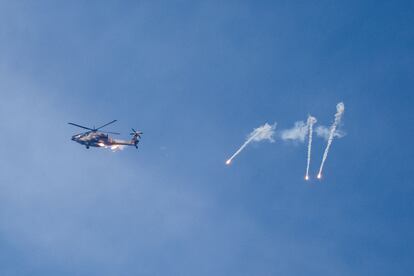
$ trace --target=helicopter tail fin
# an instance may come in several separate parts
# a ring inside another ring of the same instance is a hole
[[[136,131],[136,130],[132,128],[132,132],[129,134],[132,135],[131,143],[134,144],[135,147],[138,148],[138,144],[141,138],[141,135],[144,133],[140,131]]]

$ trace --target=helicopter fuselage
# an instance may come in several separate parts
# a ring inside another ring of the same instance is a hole
[[[78,143],[86,146],[87,148],[92,147],[102,147],[108,145],[110,145],[112,139],[107,136],[106,134],[98,132],[90,132],[88,133],[80,134],[72,136],[72,140]]]
[[[85,133],[72,136],[72,140],[78,143],[83,145],[87,148],[92,147],[106,147],[126,145],[135,145],[135,143],[128,141],[112,139],[113,138],[108,137],[108,135],[100,132],[88,132],[90,133]]]

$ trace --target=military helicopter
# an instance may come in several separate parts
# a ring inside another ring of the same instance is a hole
[[[72,123],[68,123],[68,124],[81,128],[88,130],[88,131],[74,135],[72,136],[71,140],[72,140],[83,145],[88,149],[91,147],[99,147],[110,148],[114,150],[122,148],[124,146],[135,146],[137,149],[140,138],[143,133],[132,128],[131,136],[132,134],[132,139],[129,141],[114,139],[111,138],[107,135],[110,134],[118,135],[121,133],[106,131],[98,131],[101,129],[117,121],[116,119],[97,128],[93,127],[93,128],[86,127],[78,124]]]

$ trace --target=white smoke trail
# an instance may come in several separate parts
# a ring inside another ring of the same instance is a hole
[[[232,161],[237,155],[241,153],[241,152],[249,143],[254,142],[259,142],[263,140],[267,140],[271,142],[275,142],[273,137],[275,133],[276,123],[272,125],[270,125],[267,123],[263,124],[265,125],[259,127],[259,128],[254,129],[247,137],[247,139],[241,147],[226,161],[226,165],[230,165]]]
[[[333,141],[336,131],[336,129],[339,124],[344,111],[345,107],[343,102],[341,102],[336,105],[337,111],[335,117],[334,123],[331,125],[327,144],[326,148],[324,152],[320,168],[317,177],[320,179],[322,176],[323,167],[328,155],[330,147]]]
[[[308,124],[302,121],[298,121],[294,123],[294,127],[290,129],[284,130],[282,131],[281,136],[282,140],[287,141],[299,141],[303,143],[305,140],[306,135],[308,131]]]
[[[317,119],[316,118],[309,115],[308,117],[307,124],[309,134],[308,143],[308,149],[307,160],[307,164],[306,171],[305,180],[309,180],[309,171],[311,159],[312,138],[313,134],[313,126],[317,121]]]
[[[317,136],[322,138],[328,141],[330,134],[330,128],[329,128],[325,126],[318,126],[315,130],[315,132]],[[341,138],[345,136],[347,134],[341,130],[338,130],[338,128],[335,132],[333,137],[336,139],[337,138]]]

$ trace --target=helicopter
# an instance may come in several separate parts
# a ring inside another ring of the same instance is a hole
[[[135,146],[138,150],[138,144],[143,133],[132,128],[132,132],[130,134],[133,138],[129,141],[110,138],[108,134],[118,135],[121,133],[106,131],[99,131],[103,128],[107,126],[116,122],[118,120],[114,120],[97,128],[93,127],[93,128],[86,127],[81,125],[69,122],[68,124],[81,128],[88,130],[88,131],[74,135],[72,136],[71,140],[83,145],[88,149],[91,147],[99,147],[110,148],[114,150],[120,148],[124,146]]]

